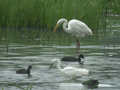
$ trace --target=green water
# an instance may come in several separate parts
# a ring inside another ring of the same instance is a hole
[[[23,90],[31,87],[34,90],[73,90],[73,88],[76,90],[88,90],[88,88],[83,86],[81,83],[85,80],[92,78],[98,79],[100,83],[99,87],[94,90],[119,90],[120,86],[119,73],[120,75],[119,68],[120,64],[119,59],[119,53],[120,47],[118,43],[114,44],[107,39],[106,40],[106,36],[101,38],[95,35],[91,37],[87,37],[83,39],[81,39],[81,45],[80,50],[85,56],[85,63],[82,67],[77,63],[68,63],[68,66],[69,65],[80,68],[85,68],[89,69],[92,73],[92,74],[88,76],[84,76],[74,81],[70,80],[60,73],[58,69],[55,69],[49,70],[49,66],[51,63],[52,59],[57,58],[61,58],[65,56],[74,56],[76,55],[75,42],[74,38],[67,34],[63,32],[59,32],[55,33],[51,32],[48,30],[43,30],[44,32],[37,30],[31,30],[27,29],[29,30],[23,30],[19,31],[15,30],[1,30],[2,35],[1,33],[0,48],[0,89],[4,88],[6,90]],[[19,75],[14,72],[20,68],[27,68],[28,64],[33,66],[32,71],[32,77],[28,79],[27,75]],[[103,43],[104,40],[104,42],[108,41],[110,43]]]
[[[29,0],[31,1],[23,0],[19,1],[11,0],[12,1],[7,0],[1,1],[0,6],[1,13],[0,14],[0,90],[59,90],[92,90],[94,89],[89,89],[81,84],[82,82],[91,78],[96,79],[100,82],[99,87],[93,90],[120,90],[120,69],[119,71],[120,64],[119,60],[120,56],[120,31],[119,8],[119,0],[115,0],[110,2],[103,0],[92,0],[94,1],[86,0],[86,2],[83,0],[71,0],[71,3],[67,0],[48,0],[44,2],[43,0]],[[68,65],[79,68],[84,68],[88,69],[92,72],[89,76],[85,76],[81,77],[76,80],[70,80],[61,74],[59,70],[55,68],[49,71],[49,67],[53,58],[61,58],[65,56],[76,56],[76,50],[75,39],[61,30],[59,30],[55,33],[52,32],[52,29],[56,22],[60,17],[67,17],[68,20],[75,18],[79,19],[85,22],[94,31],[93,36],[84,38],[80,40],[80,52],[85,55],[85,64],[80,66],[77,62],[73,63],[66,63]],[[22,75],[16,74],[16,70],[23,68],[27,68],[28,65],[32,65],[32,77],[28,78],[27,75]],[[103,13],[104,15],[100,14]]]
[[[119,60],[120,56],[120,41],[119,43],[120,35],[120,26],[118,18],[114,18],[111,22],[109,18],[106,28],[107,29],[101,29],[96,32],[94,32],[93,36],[87,37],[80,40],[81,45],[80,48],[80,52],[85,55],[85,64],[80,66],[77,62],[67,63],[64,64],[79,68],[84,68],[88,69],[92,72],[89,76],[85,76],[81,77],[76,80],[69,80],[69,78],[67,78],[62,74],[61,74],[59,70],[55,68],[50,70],[49,69],[52,59],[57,58],[61,58],[65,56],[76,56],[76,49],[75,40],[71,35],[67,34],[61,30],[57,30],[59,31],[55,33],[51,32],[53,31],[48,29],[44,29],[38,30],[40,29],[26,28],[18,29],[18,30],[14,28],[6,28],[0,29],[0,89],[4,88],[4,90],[58,90],[91,90],[93,89],[89,89],[81,84],[84,81],[90,79],[88,78],[98,79],[100,83],[98,88],[94,89],[94,90],[115,90],[119,90],[120,86],[120,76],[120,72],[119,68],[120,64]],[[27,68],[28,65],[32,65],[32,77],[28,78],[27,75],[22,75],[16,74],[16,70],[20,69],[21,68]]]

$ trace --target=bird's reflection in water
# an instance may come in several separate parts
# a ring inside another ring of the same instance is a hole
[[[87,90],[89,89],[80,83],[60,83],[59,86],[59,90]]]

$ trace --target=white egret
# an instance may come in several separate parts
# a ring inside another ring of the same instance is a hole
[[[79,20],[75,19],[73,19],[68,22],[67,19],[63,18],[62,18],[58,20],[56,25],[54,29],[54,31],[55,33],[57,29],[60,24],[63,24],[63,28],[65,32],[72,34],[72,37],[73,35],[76,39],[77,44],[76,44],[78,52],[80,48],[80,43],[79,38],[85,37],[86,36],[94,34],[93,33],[91,29],[83,22]]]
[[[71,78],[71,79],[75,79],[77,76],[81,76],[88,75],[89,74],[89,70],[87,69],[81,68],[77,68],[68,66],[63,68],[62,70],[61,65],[61,60],[56,58],[52,60],[53,64],[51,65],[56,65],[57,67],[61,72],[62,73],[67,76]]]
[[[82,59],[84,59],[84,55],[82,54],[81,53],[78,57],[78,58],[70,56],[66,56],[61,59],[61,61],[68,62],[78,62],[80,64],[84,64],[84,60]]]

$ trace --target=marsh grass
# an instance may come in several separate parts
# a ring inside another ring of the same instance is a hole
[[[1,10],[0,17],[0,26],[3,27],[12,27],[16,28],[25,27],[37,27],[41,28],[45,27],[49,28],[53,28],[53,27],[58,19],[62,17],[64,17],[68,19],[69,20],[73,18],[76,18],[81,20],[88,24],[93,30],[96,30],[98,25],[99,19],[101,17],[101,13],[104,8],[105,5],[111,1],[105,0],[0,0],[0,12]],[[118,12],[120,11],[119,8],[120,7],[118,3],[120,2],[119,0],[111,0],[113,8],[114,11],[115,9],[117,13]]]
[[[32,85],[28,85],[26,88],[24,88],[20,86],[17,85],[15,86],[21,90],[32,90],[33,86]]]
[[[32,44],[41,44],[45,45],[46,44],[50,44],[54,42],[57,44],[67,44],[73,42],[74,40],[71,36],[65,33],[61,30],[62,31],[59,30],[55,33],[52,32],[54,26],[59,18],[63,17],[69,20],[73,18],[79,19],[80,20],[86,23],[92,29],[94,33],[94,37],[96,38],[105,36],[106,30],[106,21],[107,17],[106,8],[108,8],[110,12],[111,12],[114,14],[119,14],[119,4],[120,0],[28,0],[0,0],[0,12],[1,10],[0,17],[0,43],[6,43],[6,48],[9,47],[9,43],[15,42],[17,43]],[[8,52],[8,48],[7,49]]]

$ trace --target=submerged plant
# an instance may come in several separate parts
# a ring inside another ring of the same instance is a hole
[[[22,87],[18,85],[16,85],[16,87],[21,89],[22,90],[32,90],[32,88],[33,88],[31,84],[29,85],[25,88]]]
[[[4,90],[4,88],[1,89]]]
[[[28,87],[24,88],[20,86],[17,85],[15,86],[21,90],[32,90],[33,86],[32,88],[32,85],[28,85]],[[5,90],[3,87],[1,90]]]

